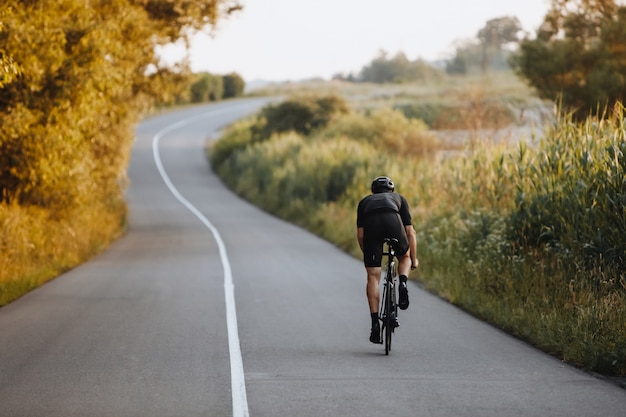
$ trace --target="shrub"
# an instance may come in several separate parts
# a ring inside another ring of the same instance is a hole
[[[418,119],[408,119],[399,111],[386,108],[375,109],[370,114],[362,113],[352,113],[341,116],[330,126],[321,132],[324,137],[335,137],[346,136],[369,143],[381,153],[401,154],[408,156],[421,156],[438,150],[442,147],[433,134],[428,131],[426,125]]]
[[[265,124],[261,124],[252,131],[263,138],[269,138],[272,134],[293,131],[306,136],[315,130],[325,127],[334,116],[347,113],[348,109],[346,102],[340,97],[333,95],[326,96],[309,96],[295,97],[277,104],[268,105],[260,112],[260,117],[265,120]]]
[[[222,77],[208,73],[203,73],[198,75],[198,79],[190,85],[191,101],[196,103],[200,102],[215,101],[221,100],[224,94],[224,86]]]
[[[224,90],[223,97],[224,99],[238,97],[243,95],[245,87],[245,82],[239,74],[235,73],[231,73],[223,76],[223,84]]]

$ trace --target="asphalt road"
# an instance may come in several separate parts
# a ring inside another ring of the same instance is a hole
[[[330,244],[294,226],[270,216],[232,194],[212,173],[202,151],[205,140],[231,121],[260,107],[264,99],[253,99],[194,107],[149,118],[139,125],[129,172],[130,224],[128,234],[95,259],[63,275],[0,310],[0,417],[80,417],[307,416],[509,416],[626,416],[626,390],[571,367],[470,316],[410,283],[411,307],[401,315],[391,355],[385,356],[382,346],[369,343],[369,316],[365,296],[365,278],[362,265]]]

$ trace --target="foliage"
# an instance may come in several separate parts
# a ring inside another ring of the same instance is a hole
[[[445,69],[447,74],[454,75],[464,75],[468,73],[469,69],[468,63],[469,59],[463,55],[466,55],[466,51],[461,48],[457,48],[455,54],[451,60],[447,60],[445,64]]]
[[[12,56],[7,54],[7,52],[0,46],[0,89],[6,84],[12,82],[20,74],[20,70],[19,66],[15,63]],[[11,9],[4,5],[0,7],[0,33],[2,33],[4,29],[3,26],[4,26],[3,22],[8,16],[11,12]]]
[[[224,89],[223,98],[233,98],[243,96],[245,87],[245,82],[243,78],[238,74],[233,72],[234,73],[227,74],[223,76],[223,83]]]
[[[123,193],[127,183],[126,172],[134,125],[143,110],[156,100],[175,95],[172,71],[159,67],[155,51],[155,45],[189,36],[194,31],[213,24],[240,6],[233,0],[122,0],[85,2],[80,0],[28,1],[6,0],[0,7],[0,59],[2,63],[2,84],[0,90],[0,223],[7,227],[8,221],[25,225],[32,220],[32,227],[16,227],[14,235],[3,235],[3,245],[12,249],[0,251],[3,273],[0,277],[0,292],[5,293],[6,285],[27,289],[31,285],[9,284],[7,280],[29,281],[31,275],[41,275],[40,283],[62,270],[79,262],[120,233],[126,211]],[[33,260],[31,269],[18,267],[29,262],[30,246],[23,246],[22,241],[34,245],[51,264]],[[54,240],[55,229],[59,239],[74,240],[84,247]],[[106,219],[112,227],[105,227],[94,219]],[[57,253],[55,247],[67,249],[67,254]],[[17,263],[16,268],[7,269],[6,276],[4,266]],[[187,73],[182,67],[181,76]]]
[[[626,97],[626,10],[626,6],[618,6],[614,0],[593,1],[555,0],[535,39],[526,38],[521,42],[519,51],[510,61],[516,72],[528,80],[541,97],[561,102],[565,111],[572,112],[577,120],[584,120],[587,115],[592,114],[597,115]]]
[[[6,53],[23,69],[20,78],[0,89],[0,196],[1,200],[59,208],[80,203],[80,198],[121,199],[133,125],[147,95],[153,92],[145,74],[149,65],[155,63],[154,41],[166,41],[182,33],[183,28],[205,26],[207,20],[214,23],[223,7],[233,7],[230,2],[168,1],[129,2],[125,1],[85,3],[77,0],[64,0],[48,3],[8,1],[12,13],[5,16],[0,40]]]
[[[212,145],[210,157],[210,161],[213,166],[218,166],[228,161],[235,152],[240,151],[257,142],[262,141],[258,135],[254,135],[253,132],[259,122],[257,118],[252,118],[239,121],[232,124],[220,139]]]
[[[298,133],[309,133],[316,129],[322,129],[334,118],[339,117],[349,111],[346,103],[339,97],[333,94],[324,96],[308,95],[295,96],[278,104],[269,104],[262,109],[257,117],[242,120],[231,125],[222,138],[212,146],[210,159],[213,166],[218,166],[232,157],[234,153],[244,150],[254,144],[268,140],[274,135],[292,131]]]
[[[522,25],[516,17],[504,16],[487,21],[484,27],[478,31],[475,38],[458,44],[454,56],[446,62],[446,73],[454,75],[466,75],[472,72],[478,72],[485,74],[490,70],[510,70],[508,62],[510,54],[510,46],[518,43]]]
[[[341,137],[348,136],[370,144],[381,153],[405,154],[412,156],[427,154],[438,147],[437,139],[427,129],[426,125],[420,120],[407,118],[399,111],[381,107],[370,112],[345,114],[339,117],[330,125],[319,134],[323,137]]]
[[[398,83],[410,81],[414,81],[431,82],[442,78],[441,72],[430,65],[423,60],[410,61],[405,54],[400,52],[393,57],[388,59],[386,51],[380,51],[379,56],[372,60],[370,64],[362,68],[359,78],[361,82],[386,83]]]
[[[518,39],[518,35],[521,31],[521,25],[519,21],[516,17],[505,16],[487,21],[485,25],[477,34],[477,38],[480,43],[482,51],[481,56],[481,69],[483,73],[487,73],[490,63],[492,54],[500,55],[507,44],[517,43]]]
[[[622,108],[609,120],[591,119],[580,125],[569,119],[560,120],[541,140],[537,149],[520,142],[515,149],[478,148],[470,157],[452,160],[440,167],[450,173],[446,185],[457,201],[444,200],[449,207],[446,211],[428,208],[428,228],[418,228],[422,256],[433,261],[431,273],[438,278],[427,278],[427,284],[470,311],[532,342],[547,351],[585,368],[608,374],[626,375],[626,351],[619,346],[625,346],[626,263],[623,239],[626,215],[624,169],[626,143]]]
[[[306,135],[327,125],[332,118],[348,111],[345,101],[338,96],[330,94],[322,96],[312,95],[300,97],[295,97],[274,105],[269,105],[262,109],[259,116],[265,121],[254,127],[253,132],[261,138],[266,139],[276,133],[292,131]]]
[[[191,101],[195,103],[221,100],[224,93],[224,88],[223,77],[214,75],[205,72],[197,75],[197,80],[191,84],[190,89],[191,97]]]
[[[480,43],[489,47],[494,47],[500,49],[504,46],[510,43],[515,43],[519,40],[518,35],[522,29],[518,18],[510,16],[505,16],[488,20],[483,28],[478,31],[477,38],[480,42]]]
[[[171,70],[158,71],[150,76],[150,82],[154,88],[155,106],[162,107],[214,101],[242,96],[245,88],[245,81],[236,72],[225,75],[220,75],[207,72],[191,73],[188,69],[179,67]]]
[[[418,104],[414,104],[398,106],[398,109],[407,117],[423,120],[429,126],[435,129],[458,129],[460,130],[488,128],[501,128],[515,123],[516,121],[511,109],[498,100],[473,97],[466,95],[463,100],[456,105]]]
[[[95,204],[88,207],[71,209],[61,218],[51,217],[49,209],[33,206],[20,206],[16,204],[0,204],[0,222],[3,232],[0,238],[0,305],[5,305],[56,276],[74,267],[107,247],[110,242],[120,236],[125,226],[126,210],[115,211],[108,207]]]
[[[516,209],[511,216],[511,240],[524,250],[548,247],[574,256],[580,263],[579,267],[592,267],[609,268],[626,273],[626,179],[626,133],[623,107],[619,106],[611,121],[588,121],[577,127],[568,117],[561,121],[558,129],[553,129],[548,133],[550,140],[542,142],[533,161],[522,163],[516,181],[527,186],[516,195]]]

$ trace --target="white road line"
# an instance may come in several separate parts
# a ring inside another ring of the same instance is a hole
[[[161,177],[175,198],[194,214],[212,233],[217,244],[224,271],[224,286],[230,358],[232,399],[233,417],[248,417],[249,415],[242,358],[239,338],[235,304],[234,287],[231,269],[225,245],[216,227],[194,206],[188,200],[184,198],[173,184],[166,172],[161,161],[159,150],[159,142],[164,135],[189,124],[193,121],[207,117],[209,112],[201,115],[182,120],[159,131],[153,138],[152,144],[154,160]],[[209,115],[215,115],[217,111],[213,111]]]

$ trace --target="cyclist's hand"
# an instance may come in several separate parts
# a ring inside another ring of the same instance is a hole
[[[419,264],[419,260],[417,259],[416,259],[412,262],[411,269],[412,270],[414,270],[418,268]]]

